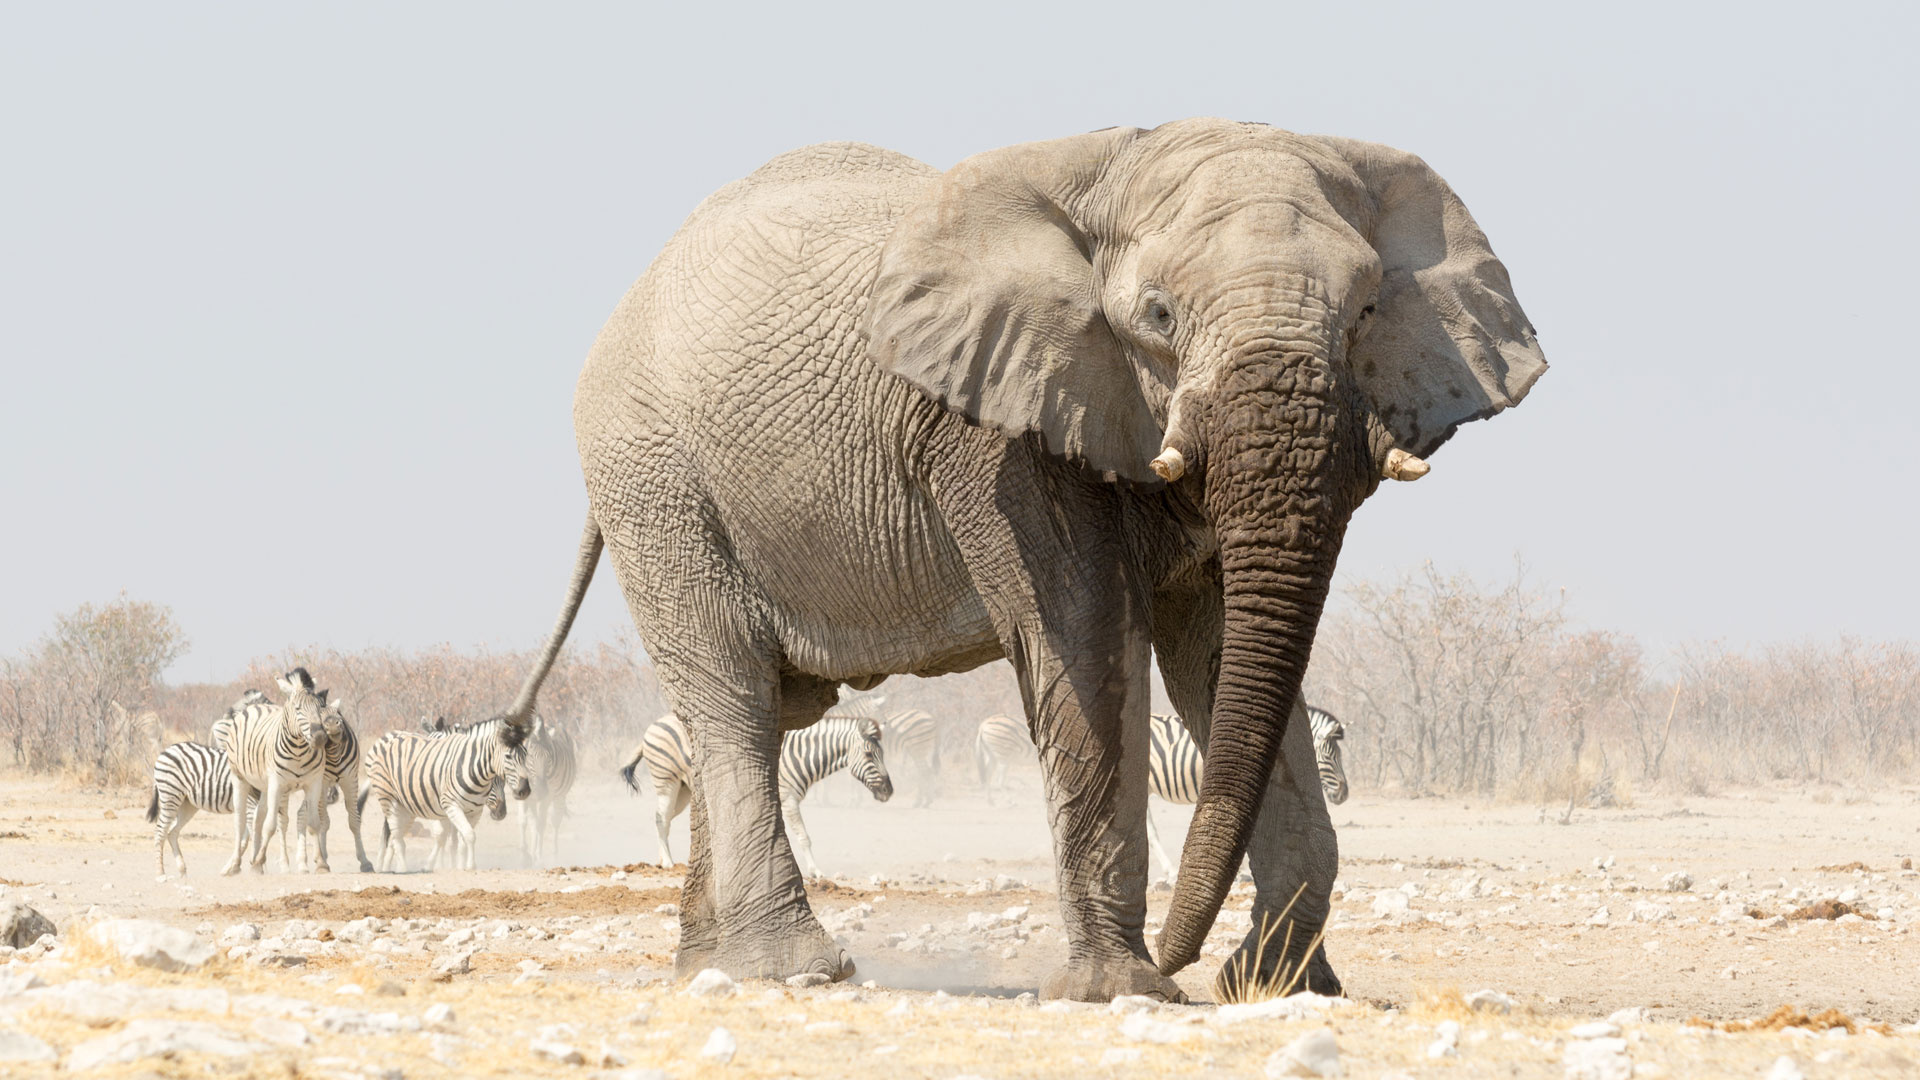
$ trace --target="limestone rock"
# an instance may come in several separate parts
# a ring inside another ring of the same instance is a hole
[[[33,945],[42,935],[57,935],[58,931],[52,922],[36,910],[18,901],[0,901],[0,943],[18,949],[23,949]]]
[[[191,932],[149,920],[129,919],[110,919],[93,925],[89,932],[96,941],[112,949],[123,959],[135,964],[169,972],[183,972],[201,967],[213,958],[214,949]]]
[[[724,972],[717,969],[709,968],[701,971],[691,980],[685,992],[689,996],[704,998],[732,997],[739,992],[739,985]]]
[[[1298,1038],[1268,1058],[1264,1071],[1267,1078],[1304,1077],[1340,1077],[1344,1075],[1337,1042],[1331,1030],[1321,1028]]]
[[[112,1064],[125,1064],[152,1057],[169,1057],[184,1053],[233,1058],[247,1057],[268,1049],[265,1045],[245,1040],[213,1024],[140,1018],[129,1021],[120,1031],[81,1043],[70,1052],[66,1064],[67,1071],[81,1072]]]

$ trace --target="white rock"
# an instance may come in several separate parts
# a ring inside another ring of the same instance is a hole
[[[585,1056],[572,1044],[562,1042],[535,1040],[529,1043],[530,1052],[536,1057],[559,1064],[578,1066],[585,1064]]]
[[[260,928],[256,924],[246,923],[239,923],[226,928],[221,937],[220,943],[227,946],[246,944],[258,941],[261,936]]]
[[[815,972],[797,974],[789,977],[785,981],[788,986],[796,988],[807,988],[824,985],[832,981],[826,974]]]
[[[1633,1074],[1633,1065],[1626,1053],[1626,1041],[1615,1038],[1599,1038],[1575,1041],[1567,1044],[1562,1061],[1566,1068],[1567,1080],[1630,1080]]]
[[[125,1064],[151,1057],[170,1057],[184,1052],[229,1058],[250,1056],[268,1049],[265,1045],[244,1040],[217,1026],[205,1023],[140,1018],[129,1021],[119,1032],[80,1043],[69,1053],[65,1068],[73,1072],[81,1072],[111,1064]]]
[[[1666,891],[1673,892],[1687,892],[1693,887],[1693,879],[1691,875],[1683,871],[1677,871],[1667,874],[1661,881],[1662,888]]]
[[[1208,1022],[1222,1027],[1253,1020],[1321,1019],[1332,1008],[1351,1004],[1351,1000],[1341,997],[1328,997],[1308,992],[1256,1002],[1227,1004],[1213,1011]]]
[[[1587,1040],[1618,1037],[1622,1032],[1619,1026],[1609,1021],[1595,1021],[1581,1024],[1569,1029],[1568,1034],[1570,1038]]]
[[[448,982],[456,976],[470,973],[472,950],[467,950],[444,955],[437,959],[432,967],[431,977],[435,982]]]
[[[1105,1067],[1137,1063],[1142,1059],[1144,1053],[1140,1048],[1124,1047],[1113,1047],[1104,1051],[1100,1060],[1100,1064]]]
[[[30,971],[0,970],[0,999],[15,996],[46,985],[38,975]]]
[[[1156,1019],[1144,1013],[1135,1013],[1125,1017],[1120,1026],[1120,1036],[1129,1041],[1162,1044],[1174,1044],[1213,1037],[1213,1033],[1195,1025],[1170,1023]]]
[[[1374,917],[1384,919],[1403,917],[1409,910],[1409,899],[1406,893],[1396,890],[1383,890],[1376,893],[1371,909]]]
[[[1121,995],[1112,999],[1107,1007],[1110,1014],[1126,1016],[1141,1013],[1151,1013],[1159,1007],[1160,1003],[1157,999],[1141,995]]]
[[[255,1019],[249,1028],[252,1032],[271,1042],[288,1047],[297,1047],[306,1045],[312,1041],[311,1035],[305,1026],[295,1021],[263,1016]]]
[[[33,1036],[6,1028],[0,1028],[0,1063],[46,1063],[58,1060],[59,1054],[52,1046]]]
[[[112,949],[123,959],[138,965],[170,972],[182,972],[200,967],[213,958],[214,949],[190,932],[148,920],[126,919],[110,919],[92,925],[89,932],[95,941]]]
[[[1427,1048],[1426,1054],[1429,1059],[1438,1059],[1457,1056],[1458,1052],[1457,1047],[1462,1025],[1457,1021],[1447,1020],[1435,1026],[1436,1038]]]
[[[684,992],[689,996],[705,998],[731,997],[739,992],[739,985],[724,972],[717,969],[709,968],[701,971],[691,980]]]
[[[426,1027],[441,1028],[451,1025],[455,1019],[455,1014],[451,1006],[445,1003],[433,1003],[422,1013],[422,1022]]]
[[[1785,1054],[1776,1059],[1767,1074],[1767,1080],[1804,1080],[1804,1073],[1794,1058]]]
[[[1588,925],[1604,925],[1610,920],[1610,914],[1607,907],[1603,906],[1595,911],[1586,921]]]
[[[1510,1013],[1516,1003],[1512,997],[1496,991],[1487,989],[1474,992],[1466,998],[1466,1005],[1475,1011],[1504,1015]]]
[[[1644,1023],[1647,1019],[1647,1010],[1643,1007],[1628,1007],[1616,1011],[1608,1016],[1608,1022],[1621,1026]]]
[[[1302,1077],[1340,1077],[1344,1075],[1337,1042],[1331,1030],[1322,1027],[1298,1038],[1270,1056],[1265,1063],[1264,1073],[1269,1078]]]
[[[737,1051],[737,1041],[731,1032],[725,1027],[716,1027],[711,1032],[700,1052],[702,1058],[722,1064],[730,1063]]]

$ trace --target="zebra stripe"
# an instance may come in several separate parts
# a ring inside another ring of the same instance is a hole
[[[232,812],[234,791],[233,777],[225,751],[198,743],[180,742],[163,748],[157,756],[153,768],[152,794],[146,816],[148,821],[154,823],[160,876],[167,876],[166,851],[171,844],[182,877],[186,876],[186,862],[178,840],[179,834],[199,810],[223,814]]]
[[[644,760],[657,800],[655,819],[658,838],[658,865],[671,870],[673,866],[668,837],[671,821],[687,808],[691,800],[692,754],[690,737],[684,724],[675,714],[667,713],[646,728],[640,742],[630,754],[620,771],[629,789],[637,793],[640,789],[636,777],[637,768]]]
[[[1149,774],[1151,793],[1177,806],[1197,803],[1204,771],[1204,755],[1178,715],[1154,714],[1150,717]],[[1331,805],[1344,802],[1349,792],[1341,761],[1339,743],[1344,736],[1344,728],[1332,714],[1312,706],[1306,707],[1313,739],[1318,777],[1323,796]],[[1150,847],[1170,875],[1174,868],[1161,845],[1151,813],[1148,818]]]
[[[844,767],[882,803],[891,798],[894,788],[883,757],[880,722],[868,717],[829,716],[806,728],[786,733],[782,741],[778,771],[782,812],[790,842],[803,873],[811,879],[822,876],[811,852],[810,839],[799,807],[810,787]]]
[[[913,775],[915,792],[914,807],[924,807],[930,805],[937,791],[940,762],[939,727],[933,716],[923,710],[906,710],[885,719],[883,736],[893,768]]]
[[[351,797],[359,790],[362,767],[361,744],[353,728],[346,720],[340,703],[329,701],[324,716],[338,726],[330,725],[325,750],[325,803],[331,805],[347,792],[346,811],[360,872],[372,872],[373,865],[367,856],[361,834],[361,808],[358,799]],[[299,858],[301,867],[306,863],[308,833],[315,830],[308,804],[303,803],[299,812]]]
[[[280,678],[279,685],[287,696],[284,704],[250,704],[228,713],[229,726],[224,736],[237,804],[253,805],[257,828],[249,830],[245,815],[236,815],[235,851],[223,874],[238,872],[250,832],[254,833],[251,865],[257,871],[263,870],[268,842],[281,826],[289,797],[296,789],[306,791],[306,802],[315,809],[317,841],[316,870],[328,869],[325,839],[329,819],[321,799],[325,782],[325,740],[337,730],[338,718],[325,716],[325,691],[316,691],[310,673],[297,667]],[[255,804],[255,796],[264,794],[265,804]]]
[[[497,778],[504,777],[515,798],[526,798],[525,760],[527,731],[496,717],[441,737],[406,731],[389,732],[374,743],[367,756],[367,783],[359,798],[377,798],[383,813],[380,870],[406,869],[405,834],[415,817],[451,825],[453,833],[442,832],[432,865],[438,867],[443,850],[452,842],[454,860],[459,868],[474,869],[473,826]]]
[[[1026,724],[1005,716],[992,716],[982,721],[976,733],[974,752],[976,772],[986,792],[989,805],[993,805],[995,792],[1006,787],[1009,769],[1014,761],[1028,759],[1035,753]]]
[[[576,780],[577,755],[574,737],[564,728],[535,716],[533,731],[526,744],[526,761],[529,795],[521,804],[520,822],[523,860],[532,865],[541,862],[547,851],[547,836],[551,833],[553,845],[557,850],[559,829],[566,814],[566,797]]]
[[[1344,737],[1344,725],[1332,714],[1316,707],[1306,706],[1313,738],[1317,767],[1323,792],[1328,803],[1335,805],[1343,803],[1348,796],[1348,787],[1342,761],[1340,742]]]

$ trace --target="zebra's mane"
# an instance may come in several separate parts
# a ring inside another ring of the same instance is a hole
[[[315,681],[304,665],[294,668],[286,674],[287,680],[297,685],[303,690],[311,692],[315,689]]]

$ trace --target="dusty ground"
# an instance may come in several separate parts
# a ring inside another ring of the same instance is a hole
[[[1329,950],[1354,1002],[1296,1019],[1231,1020],[1212,1008],[1172,1008],[1130,1019],[1101,1010],[1045,1011],[1017,998],[1063,957],[1044,819],[1031,798],[991,808],[973,791],[951,791],[928,810],[829,793],[806,808],[818,860],[838,877],[814,890],[815,909],[846,942],[871,986],[800,989],[749,983],[736,996],[697,1000],[669,980],[678,875],[652,868],[651,802],[594,782],[576,791],[561,854],[573,872],[516,869],[517,833],[508,825],[482,824],[479,872],[360,876],[336,812],[331,875],[215,876],[231,844],[230,818],[197,818],[185,843],[194,877],[159,882],[143,796],[80,793],[37,781],[0,781],[0,880],[0,901],[23,898],[65,928],[106,917],[153,918],[196,931],[222,954],[203,971],[177,977],[126,967],[77,934],[48,956],[31,949],[5,962],[52,985],[12,995],[0,973],[0,1031],[29,1031],[69,1058],[85,1040],[127,1036],[126,1015],[207,1022],[258,1048],[223,1064],[262,1075],[323,1074],[486,1075],[535,1071],[588,1073],[598,1062],[683,1075],[897,1076],[1259,1075],[1269,1054],[1314,1027],[1332,1026],[1349,1075],[1566,1075],[1565,1055],[1599,1053],[1568,1029],[1634,1007],[1619,1048],[1641,1075],[1764,1074],[1780,1055],[1792,1055],[1809,1078],[1920,1070],[1920,1035],[1897,1033],[1920,1018],[1920,874],[1901,865],[1920,857],[1920,790],[1886,790],[1853,800],[1766,791],[1580,812],[1569,826],[1544,822],[1534,807],[1356,798],[1335,811],[1345,858]],[[1852,1037],[1804,1034],[1813,1021],[1780,1032],[1724,1034],[1685,1023],[1763,1018],[1781,1006],[1838,1011],[1857,1021]],[[65,1003],[95,993],[72,983],[221,988],[225,1001],[123,1001],[112,1022]],[[1247,897],[1238,890],[1208,949],[1222,955],[1244,932]],[[1461,1010],[1456,991],[1509,994],[1514,1010],[1505,1016]],[[698,1056],[714,1026],[729,1027],[740,1049],[726,1067]],[[1821,900],[1841,900],[1863,914],[1835,920],[1779,918]],[[589,1064],[572,1067],[532,1056],[537,1041],[573,1045]],[[1454,1056],[1427,1057],[1439,1023],[1463,1021]],[[205,1076],[199,1054],[127,1067]],[[1217,955],[1181,976],[1196,1001],[1205,1001]],[[1185,809],[1154,805],[1165,842],[1177,846]],[[281,1037],[295,1024],[309,1042],[286,1048],[252,1026],[264,1014]],[[470,952],[470,971],[436,983],[434,964]],[[424,1023],[433,1002],[452,1005],[453,1021]],[[684,817],[673,843],[685,853]],[[1152,894],[1155,917],[1170,894]]]

